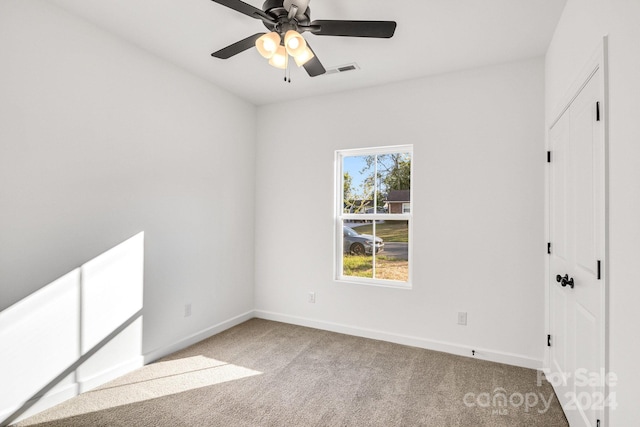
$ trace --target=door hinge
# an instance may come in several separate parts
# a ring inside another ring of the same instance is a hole
[[[596,121],[600,121],[600,103],[598,102],[596,102]]]
[[[551,336],[549,333],[547,336],[547,346],[550,347],[551,347]]]
[[[601,280],[601,262],[599,259],[597,262],[597,280]]]
[[[547,163],[551,163],[551,151],[547,151]]]
[[[547,247],[547,254],[551,254],[551,244],[552,243],[548,242]]]

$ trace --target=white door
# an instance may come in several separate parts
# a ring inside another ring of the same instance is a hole
[[[568,108],[550,130],[549,137],[551,151],[549,205],[550,262],[549,293],[550,360],[551,380],[571,426],[600,426],[599,420],[603,420],[604,380],[604,287],[603,272],[605,223],[604,212],[604,141],[603,124],[604,116],[601,112],[599,70],[588,81]]]

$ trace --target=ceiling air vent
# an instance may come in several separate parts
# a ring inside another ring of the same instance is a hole
[[[356,70],[358,70],[361,68],[355,63],[350,63],[352,64],[348,64],[330,68],[326,70],[326,75],[332,74],[343,73]]]

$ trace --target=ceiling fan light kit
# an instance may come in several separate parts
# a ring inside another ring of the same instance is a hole
[[[265,59],[270,59],[269,64],[277,68],[286,68],[286,54],[292,56],[299,68],[315,56],[308,47],[304,38],[299,33],[294,30],[288,30],[285,35],[284,40],[284,45],[282,45],[282,37],[276,32],[271,32],[263,35],[256,40],[255,44],[258,51]]]
[[[292,56],[298,67],[303,66],[311,77],[324,74],[326,70],[304,38],[301,33],[308,32],[317,35],[352,37],[383,38],[391,38],[394,34],[397,22],[391,21],[358,21],[324,20],[311,21],[310,16],[309,0],[265,0],[261,10],[240,0],[212,0],[215,2],[255,19],[261,20],[269,32],[255,34],[213,53],[212,56],[222,59],[227,59],[254,46],[265,59],[269,59],[269,64],[277,68],[286,69],[288,64],[288,55]]]

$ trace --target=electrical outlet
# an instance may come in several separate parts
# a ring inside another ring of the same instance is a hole
[[[467,312],[458,312],[458,325],[467,325]]]
[[[184,307],[184,317],[188,317],[191,316],[192,312],[192,308],[191,303],[186,303]]]
[[[308,302],[311,303],[315,303],[316,301],[316,297],[315,292],[309,292],[308,295]]]

